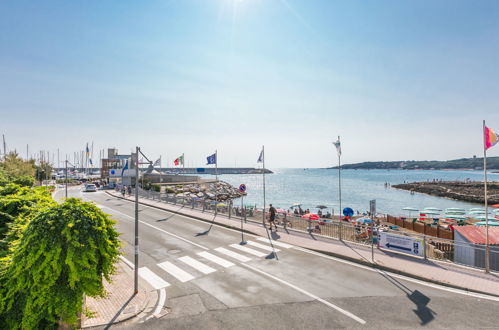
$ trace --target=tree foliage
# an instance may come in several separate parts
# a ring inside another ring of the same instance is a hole
[[[3,173],[7,179],[12,180],[16,178],[28,176],[26,177],[34,177],[36,170],[35,165],[33,160],[26,161],[19,157],[17,153],[11,152],[5,156],[5,158],[0,164],[0,168]]]
[[[113,226],[114,221],[93,204],[70,198],[61,204],[46,207],[34,215],[23,232],[11,254],[2,260],[0,271],[0,328],[27,329],[50,328],[59,320],[73,324],[77,322],[77,315],[82,309],[82,300],[83,294],[90,296],[100,296],[104,295],[103,278],[109,279],[119,254],[119,244],[118,235]]]

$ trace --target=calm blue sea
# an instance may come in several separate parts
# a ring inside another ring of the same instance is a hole
[[[347,206],[364,213],[369,207],[369,201],[375,198],[377,205],[377,211],[394,215],[408,215],[402,208],[408,206],[420,209],[427,207],[436,207],[440,208],[457,207],[468,209],[474,207],[480,207],[480,204],[468,203],[416,193],[412,195],[407,191],[399,190],[392,188],[385,188],[385,181],[393,185],[399,183],[440,179],[448,181],[469,179],[483,182],[483,172],[477,171],[445,171],[423,170],[342,170],[341,174],[342,182],[342,209]],[[338,171],[325,169],[271,169],[275,172],[266,176],[266,202],[287,209],[294,203],[302,203],[304,208],[314,209],[316,205],[323,204],[333,209],[336,215],[339,209],[338,188]],[[219,179],[236,186],[242,183],[246,184],[248,194],[245,198],[244,204],[255,204],[260,208],[263,204],[262,174],[257,175],[220,175]],[[489,173],[489,181],[499,181],[499,174]]]

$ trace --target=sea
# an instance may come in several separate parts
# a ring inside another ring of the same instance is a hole
[[[421,210],[426,207],[434,207],[443,209],[454,207],[468,209],[482,206],[481,204],[471,203],[417,193],[412,194],[408,191],[392,188],[391,185],[407,182],[414,182],[440,180],[449,181],[462,181],[466,180],[483,181],[483,171],[451,170],[345,170],[341,170],[341,208],[349,207],[361,213],[369,211],[369,201],[376,200],[376,212],[396,216],[410,216],[407,211],[401,210],[405,207],[413,207]],[[318,205],[325,205],[337,215],[339,210],[339,186],[337,169],[271,169],[274,173],[265,175],[265,195],[266,205],[272,203],[274,207],[288,209],[295,203],[302,204],[302,208],[315,212]],[[219,175],[219,179],[237,187],[241,184],[245,184],[247,194],[242,201],[235,201],[236,204],[241,202],[246,205],[255,205],[260,209],[263,205],[263,174],[226,174]],[[499,181],[499,173],[488,172],[488,181]]]

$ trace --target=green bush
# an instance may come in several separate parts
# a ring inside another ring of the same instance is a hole
[[[165,192],[168,193],[175,193],[175,189],[171,187],[167,186],[166,188],[165,186]]]
[[[28,187],[32,187],[34,183],[34,178],[29,176],[19,176],[21,177],[17,177],[12,180],[12,183],[17,184],[21,186]]]
[[[28,224],[11,255],[7,258],[2,259],[0,278],[0,328],[15,329],[28,329],[51,328],[59,321],[75,325],[77,321],[77,315],[82,311],[83,295],[93,296],[104,296],[103,277],[108,280],[114,269],[119,253],[118,233],[113,228],[114,221],[93,204],[70,198],[62,204],[46,207],[35,215]]]
[[[160,192],[161,190],[161,186],[158,184],[151,184],[151,189],[156,192]]]

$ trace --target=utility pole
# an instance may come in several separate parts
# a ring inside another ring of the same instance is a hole
[[[138,190],[139,168],[138,170],[139,162],[139,155],[140,149],[137,145],[135,156],[135,237],[134,260],[134,294],[138,294],[138,283],[139,249],[139,211],[138,194]]]
[[[68,191],[67,187],[68,183],[68,171],[67,164],[68,166],[68,161],[66,158],[65,163],[65,196],[67,200],[68,196]]]

